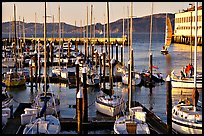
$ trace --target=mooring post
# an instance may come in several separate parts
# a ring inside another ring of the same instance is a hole
[[[72,42],[68,42],[68,58],[70,58],[70,46],[72,46]]]
[[[37,59],[37,51],[35,49],[34,53],[34,57],[35,71],[35,84],[37,84],[37,70],[38,72],[37,68],[38,70]]]
[[[75,49],[77,53],[78,51],[78,44],[76,39],[75,41]]]
[[[104,50],[103,55],[103,88],[105,91],[105,81],[106,83],[105,78],[105,70],[106,66],[105,61],[105,54],[106,54]]]
[[[123,58],[123,46],[121,44],[121,62],[124,67]]]
[[[152,53],[150,53],[149,59],[150,57],[149,61],[149,65],[150,79],[150,84],[148,85],[152,86]]]
[[[118,44],[116,42],[116,61],[118,61]]]
[[[51,66],[53,66],[53,61],[54,53],[53,48],[54,50],[54,42],[51,42],[50,49],[50,56],[51,62]]]
[[[131,60],[132,64],[132,71],[134,71],[134,58],[133,51],[133,47],[131,50],[132,54],[130,55],[132,55],[131,59],[133,60]]]
[[[167,132],[168,134],[172,134],[172,97],[171,90],[172,92],[171,82],[171,78],[169,74],[166,79],[166,91],[167,89],[166,96],[166,103],[167,117]]]
[[[75,63],[76,69],[76,96],[79,91],[79,60],[77,59]],[[76,115],[77,117],[77,113],[76,111]],[[77,100],[76,99],[76,101],[77,101]],[[77,105],[76,104],[76,106],[77,106]]]
[[[83,122],[86,123],[88,122],[88,111],[87,96],[87,88],[86,84],[87,78],[86,80],[87,75],[86,68],[85,66],[83,69],[82,67],[83,81],[83,114],[84,112],[83,117]]]
[[[100,73],[99,72],[100,80],[100,86],[102,82],[102,76],[101,78],[102,74],[102,70],[101,57],[102,53],[99,53],[99,61]]]
[[[92,64],[94,61],[94,44],[92,44],[91,48],[92,46],[91,56],[92,54]]]
[[[33,91],[33,78],[32,65],[32,60],[31,58],[29,62],[30,74],[30,79],[31,87],[31,91]]]
[[[82,104],[83,94],[81,90],[79,90],[79,93],[78,91],[76,99],[77,101],[76,100],[77,105],[76,103],[77,115],[78,115],[77,118],[77,127],[78,125],[77,132],[78,134],[82,134]]]

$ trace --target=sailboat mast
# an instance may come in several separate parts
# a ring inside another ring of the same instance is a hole
[[[60,62],[61,52],[60,54],[61,46],[61,38],[60,40],[61,36],[61,29],[60,16],[60,5],[58,8],[58,13],[59,17],[58,15],[59,19],[59,28],[58,32],[59,36],[59,68],[60,66]]]
[[[151,64],[152,50],[152,23],[153,9],[153,1],[151,5],[151,10],[150,23],[150,40],[149,53],[150,54],[149,61],[149,68],[150,74],[150,78],[151,80],[152,72]]]
[[[130,80],[129,89],[129,95],[128,93],[129,97],[129,101],[128,99],[129,105],[128,103],[129,107],[129,111],[131,107],[132,95],[132,62],[133,64],[132,59],[132,48],[133,50],[132,45],[132,23],[133,9],[133,5],[132,1],[130,6],[132,7],[130,7],[131,9],[130,15],[131,13],[130,18],[130,51],[129,49],[130,53],[129,51],[130,57],[129,55],[130,60],[129,58],[130,66],[129,71],[130,69],[129,73],[130,71],[130,75],[129,78],[130,76],[129,82]]]
[[[124,41],[125,43],[124,38],[124,23],[125,11],[125,7],[123,7],[123,48],[122,46],[123,50],[123,53],[122,53],[124,56]],[[124,65],[123,55],[122,57],[121,55],[122,58],[121,59],[122,65]]]
[[[197,8],[197,4],[199,3],[195,2],[195,43],[194,47],[195,45],[194,50],[194,85],[195,89],[197,86],[196,85],[197,71],[197,14],[198,16]]]
[[[35,46],[36,44],[36,18],[37,16],[35,11],[35,13]]]
[[[47,84],[47,80],[46,77],[47,73],[47,69],[45,68],[47,68],[46,64],[47,60],[47,57],[46,52],[47,54],[46,47],[46,30],[47,32],[46,27],[46,1],[45,4],[45,9],[44,24],[44,88],[45,86],[44,90],[46,90],[44,92],[46,97],[47,87],[46,88]]]
[[[112,70],[110,66],[111,66],[110,60],[111,62],[110,55],[110,37],[109,22],[109,2],[107,2],[107,40],[108,38],[107,44],[109,48],[108,49],[108,53],[109,67],[109,77],[110,89],[112,92],[113,87],[112,89]]]
[[[17,42],[16,29],[16,7],[14,3],[14,27],[15,41],[15,46],[12,48],[14,48],[15,60],[16,65],[17,65],[17,56],[16,52]],[[16,66],[15,70],[17,73],[17,66]]]

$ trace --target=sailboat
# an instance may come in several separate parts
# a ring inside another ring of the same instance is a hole
[[[154,86],[157,84],[155,83],[160,83],[164,82],[163,78],[163,74],[157,71],[153,72],[153,67],[156,70],[160,69],[158,67],[153,65],[152,62],[152,34],[153,20],[152,22],[153,18],[152,20],[153,16],[153,4],[152,2],[152,7],[150,23],[150,39],[149,54],[149,69],[147,70],[142,70],[140,73],[145,86]]]
[[[181,100],[177,105],[173,106],[172,113],[172,128],[173,128],[177,131],[184,134],[202,134],[202,106],[201,106],[197,105],[199,96],[199,94],[197,90],[197,84],[196,80],[197,80],[196,76],[197,74],[196,67],[195,68],[194,73],[194,90],[192,91],[192,95],[193,105],[188,99],[184,100],[181,99]],[[197,2],[195,2],[195,39],[194,64],[196,66],[196,60],[197,56],[196,57],[197,43],[197,6]],[[202,103],[200,104],[202,105]]]
[[[24,75],[20,73],[17,72],[17,56],[16,51],[14,52],[15,54],[15,71],[11,71],[13,70],[11,68],[10,71],[5,74],[4,75],[3,79],[2,80],[2,84],[3,82],[6,86],[7,87],[12,87],[25,86],[26,82],[26,79]],[[12,46],[13,46],[14,50],[16,50],[17,45],[16,42],[17,44],[16,40],[17,42],[16,33],[16,27],[14,28],[15,30],[15,41]],[[14,22],[16,25],[16,12],[15,3],[14,6]]]
[[[11,106],[13,106],[13,97],[9,95],[10,94],[6,91],[6,87],[2,85],[2,93],[1,97],[2,103],[2,126],[6,125],[6,124],[8,120],[9,117],[10,119],[11,115]]]
[[[44,33],[44,63],[44,93],[39,93],[40,99],[36,99],[39,101],[35,101],[34,105],[35,107],[29,108],[26,108],[24,109],[25,113],[21,115],[21,125],[25,125],[25,127],[23,131],[23,134],[59,134],[61,127],[60,122],[58,118],[52,115],[49,115],[47,109],[49,109],[49,107],[54,107],[56,110],[57,101],[54,101],[57,99],[54,99],[52,92],[47,92],[48,87],[50,87],[47,84],[47,69],[46,64],[47,66],[46,59],[46,16],[46,1],[45,3],[45,14]],[[35,106],[36,103],[43,103],[43,105],[37,105]],[[58,103],[59,105],[59,100]],[[39,111],[40,108],[40,113]]]
[[[113,95],[114,90],[113,89],[112,73],[114,60],[113,58],[109,63],[109,75],[110,87],[109,89],[103,88],[102,87],[100,92],[102,92],[97,97],[95,102],[95,106],[97,110],[99,112],[109,116],[115,116],[117,115],[124,110],[125,106],[125,102],[122,96],[119,96]],[[107,1],[107,15],[108,21],[107,25],[108,39],[108,44],[110,43],[109,32],[109,4]],[[110,59],[110,44],[109,46],[109,61]],[[104,80],[104,82],[104,88],[106,85]],[[105,91],[107,93],[108,95],[105,95]]]
[[[168,49],[171,43],[172,35],[172,27],[170,19],[170,18],[166,13],[166,22],[165,37],[165,46],[164,44],[162,51],[161,49],[161,53],[165,55],[168,54]]]

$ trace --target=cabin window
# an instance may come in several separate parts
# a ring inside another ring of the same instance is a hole
[[[185,119],[187,119],[187,116],[185,116]]]
[[[183,117],[183,115],[180,116]]]

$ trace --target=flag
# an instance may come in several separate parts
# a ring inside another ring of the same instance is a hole
[[[156,66],[153,66],[152,64],[152,68],[155,68],[156,70],[160,69]]]

